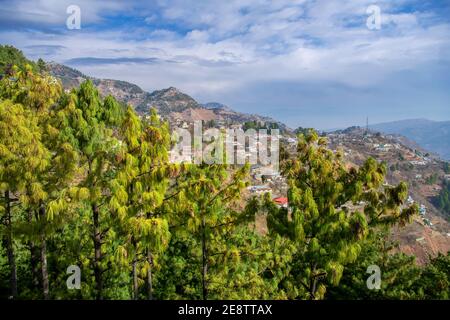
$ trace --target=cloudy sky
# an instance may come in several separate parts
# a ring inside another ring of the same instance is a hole
[[[239,111],[271,116],[292,126],[311,126],[322,129],[364,124],[367,115],[371,123],[412,118],[426,118],[436,120],[450,120],[450,0],[272,0],[209,0],[96,1],[88,0],[0,0],[0,43],[13,45],[21,49],[30,58],[65,63],[91,76],[124,80],[134,83],[149,91],[174,86],[201,102],[216,101],[226,104]],[[68,18],[67,7],[77,5],[81,12],[81,29],[69,29],[66,24]],[[370,5],[377,5],[381,11],[381,29],[367,28],[367,21],[370,15],[367,10]]]

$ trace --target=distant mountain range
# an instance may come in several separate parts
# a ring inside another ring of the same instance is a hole
[[[47,68],[50,74],[60,79],[65,89],[69,89],[79,86],[79,84],[88,79],[92,80],[98,89],[101,95],[105,96],[110,94],[123,103],[133,105],[138,113],[145,114],[149,112],[150,107],[155,107],[161,115],[173,123],[181,121],[191,122],[197,120],[212,121],[221,121],[232,124],[253,121],[268,123],[276,123],[281,130],[290,131],[284,124],[271,118],[254,114],[248,114],[235,111],[231,108],[220,103],[215,102],[211,102],[203,104],[198,103],[195,99],[173,87],[155,91],[151,93],[144,91],[137,85],[123,81],[107,79],[100,79],[87,76],[77,70],[61,64],[52,62],[47,64]]]
[[[410,120],[404,120],[377,124],[369,127],[372,131],[377,131],[389,134],[396,134],[404,136],[420,145],[423,148],[437,154],[445,160],[450,160],[450,121],[433,121],[425,119],[412,119]]]

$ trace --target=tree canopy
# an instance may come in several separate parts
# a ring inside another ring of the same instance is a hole
[[[404,183],[394,186],[385,186],[386,165],[370,158],[361,166],[348,166],[340,153],[334,153],[327,148],[327,141],[313,130],[300,131],[296,156],[283,157],[283,173],[288,185],[288,207],[278,207],[269,196],[247,197],[245,190],[249,183],[249,165],[173,164],[168,160],[171,146],[170,127],[152,108],[146,116],[138,115],[132,106],[124,106],[111,96],[102,97],[92,82],[88,80],[69,92],[64,91],[59,81],[42,71],[45,64],[27,64],[20,52],[9,47],[2,47],[0,60],[7,63],[1,64],[0,97],[0,294],[2,298],[25,299],[369,299],[448,299],[450,258],[443,255],[432,258],[426,267],[418,267],[412,257],[400,254],[388,236],[391,227],[409,224],[418,207],[405,205],[409,187]],[[371,291],[366,287],[367,266],[377,264],[383,271],[382,285],[378,291]],[[81,275],[79,290],[65,284],[73,268],[79,268]],[[268,229],[266,233],[256,230],[256,217],[266,218]]]

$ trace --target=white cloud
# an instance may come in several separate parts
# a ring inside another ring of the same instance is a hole
[[[156,58],[163,62],[157,64],[135,65],[130,64],[91,66],[79,66],[80,71],[94,76],[121,79],[135,83],[148,90],[171,86],[175,86],[195,96],[220,95],[260,81],[331,82],[357,88],[381,86],[384,80],[399,72],[410,70],[429,63],[448,61],[450,56],[450,27],[448,23],[435,22],[431,25],[423,26],[420,19],[433,20],[433,12],[398,12],[397,6],[408,1],[377,1],[382,9],[382,28],[379,32],[366,29],[366,7],[374,1],[363,0],[333,1],[280,0],[276,1],[254,0],[206,1],[174,1],[154,1],[138,13],[148,25],[123,29],[98,32],[87,30],[51,34],[36,32],[0,31],[0,41],[14,44],[32,54],[35,46],[45,45],[58,46],[58,50],[50,51],[45,58],[62,62],[70,59],[84,57],[111,58]],[[9,9],[19,10],[18,19],[44,21],[56,24],[66,20],[65,7],[70,1],[53,1],[47,0],[31,5],[23,1],[15,1]],[[132,3],[122,1],[78,1],[82,9],[82,17],[92,23],[104,19],[105,12],[121,12],[125,10],[136,13]],[[157,24],[160,19],[172,27],[163,28]],[[150,28],[154,23],[158,29]]]

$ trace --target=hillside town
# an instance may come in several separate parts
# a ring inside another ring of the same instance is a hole
[[[398,137],[369,131],[361,128],[351,128],[351,129],[326,134],[329,140],[330,148],[335,152],[341,151],[349,165],[361,165],[366,158],[372,157],[381,162],[385,162],[388,169],[387,173],[386,184],[395,185],[402,181],[408,182],[409,188],[408,204],[417,204],[419,208],[419,216],[415,218],[414,222],[403,229],[397,230],[393,237],[400,242],[402,250],[406,253],[414,254],[421,263],[426,263],[429,255],[433,256],[439,252],[446,252],[450,250],[450,213],[441,211],[436,206],[434,200],[441,190],[443,181],[449,180],[449,175],[443,170],[444,162],[436,156],[424,150],[411,148],[398,141]]]

